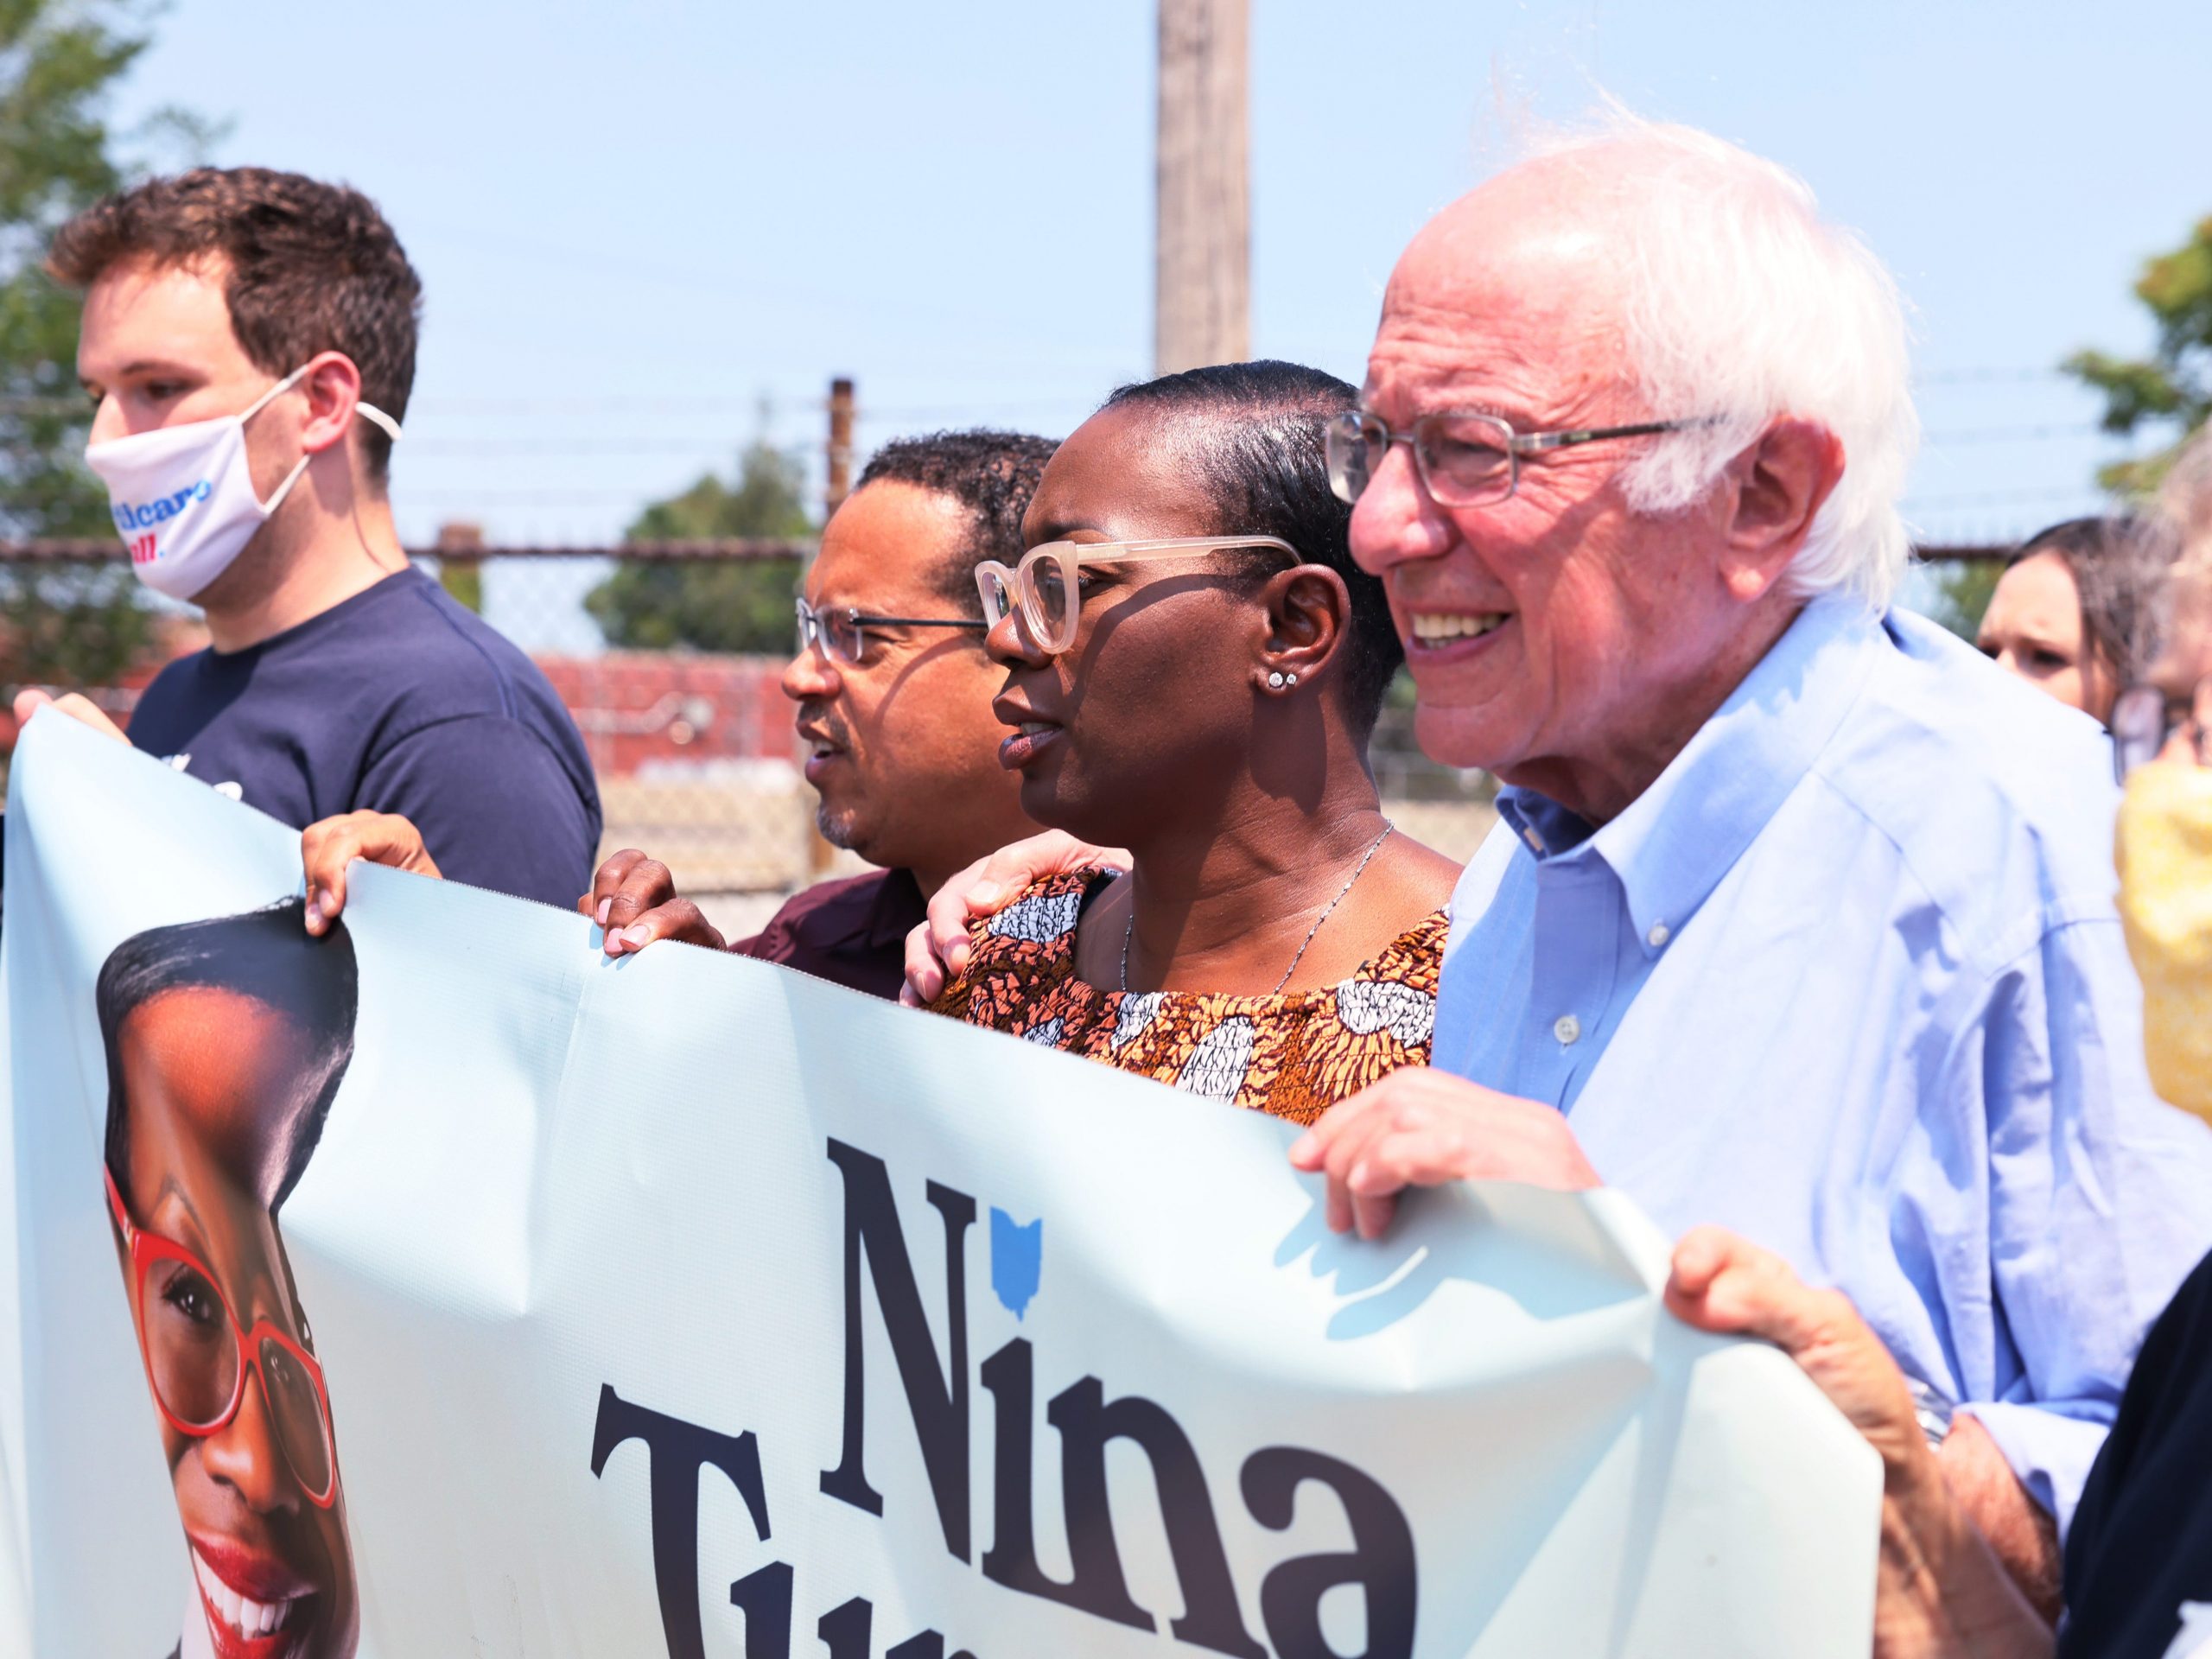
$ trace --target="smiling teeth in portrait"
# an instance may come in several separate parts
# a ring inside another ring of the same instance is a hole
[[[1465,638],[1479,637],[1491,632],[1507,620],[1507,613],[1416,613],[1411,618],[1414,638],[1423,644],[1432,644]]]
[[[192,1553],[194,1568],[209,1604],[240,1634],[247,1636],[266,1635],[283,1627],[297,1603],[297,1597],[266,1605],[241,1595],[222,1581],[195,1549]]]

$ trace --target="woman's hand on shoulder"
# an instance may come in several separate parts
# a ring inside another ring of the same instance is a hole
[[[1048,830],[1001,849],[958,872],[929,900],[926,920],[908,933],[905,961],[906,981],[899,1000],[908,1007],[926,1007],[966,968],[970,945],[969,924],[994,913],[1023,888],[1052,876],[1101,867],[1128,869],[1132,861],[1126,850],[1096,847],[1058,830]]]
[[[601,926],[603,951],[611,958],[632,953],[661,939],[671,939],[717,950],[728,950],[727,941],[694,902],[678,896],[669,867],[632,848],[610,855],[595,874],[593,889],[578,899],[577,909]]]
[[[347,871],[352,862],[361,861],[442,879],[416,826],[403,816],[360,810],[317,821],[302,831],[302,853],[305,882],[307,931],[320,937],[342,912],[347,899]]]

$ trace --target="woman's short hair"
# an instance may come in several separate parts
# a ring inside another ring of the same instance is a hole
[[[2137,683],[2158,651],[2161,597],[2173,550],[2171,541],[2151,522],[2125,513],[2069,520],[2038,531],[2006,558],[2006,569],[2033,557],[2050,555],[2066,565],[2076,588],[2085,643],[2112,666],[2120,686]]]
[[[289,1137],[282,1149],[282,1178],[270,1202],[272,1211],[282,1204],[305,1170],[353,1052],[358,1000],[358,969],[350,936],[339,920],[318,940],[305,932],[303,897],[248,912],[151,929],[130,937],[108,956],[98,976],[95,996],[109,1074],[105,1156],[119,1187],[127,1182],[130,1109],[120,1054],[121,1031],[131,1013],[167,992],[191,988],[220,989],[251,999],[290,1020],[307,1036],[309,1049],[299,1078],[302,1109],[292,1112],[280,1131]]]
[[[1344,706],[1356,732],[1363,737],[1371,730],[1404,653],[1381,582],[1356,566],[1349,545],[1350,508],[1332,490],[1324,451],[1324,429],[1329,418],[1357,406],[1357,392],[1351,385],[1319,370],[1279,360],[1255,360],[1198,368],[1122,386],[1110,394],[1104,407],[1140,407],[1186,418],[1185,449],[1216,506],[1211,534],[1269,534],[1290,543],[1306,562],[1332,568],[1344,578],[1351,597],[1351,618],[1344,647]]]

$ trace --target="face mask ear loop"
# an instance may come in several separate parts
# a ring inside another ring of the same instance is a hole
[[[304,454],[267,502],[257,502],[264,518],[273,516],[314,457]],[[305,364],[270,387],[238,417],[241,427],[276,397],[299,381],[310,365]],[[363,402],[357,402],[357,412],[386,432],[394,442],[401,436],[398,423],[383,411]]]
[[[297,383],[307,372],[309,365],[303,365],[274,385],[238,416],[241,424],[248,421],[276,397]]]
[[[304,454],[267,502],[256,501],[264,519],[274,515],[313,458],[312,454]],[[269,389],[238,417],[241,427],[277,396],[296,384],[308,370],[309,365],[302,365]]]
[[[311,454],[303,454],[266,503],[257,503],[264,519],[272,516],[280,507],[292,488],[314,458]]]

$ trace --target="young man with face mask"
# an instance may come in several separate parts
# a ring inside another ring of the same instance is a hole
[[[146,183],[99,203],[61,228],[48,255],[49,273],[85,295],[79,375],[98,407],[86,461],[108,486],[115,523],[137,575],[155,591],[203,611],[212,646],[168,665],[140,696],[128,733],[135,746],[295,827],[358,808],[406,814],[448,876],[567,906],[590,880],[601,818],[591,766],[574,723],[540,671],[524,654],[410,565],[398,541],[387,493],[388,462],[413,382],[420,281],[376,206],[354,190],[266,168],[202,169]]]

